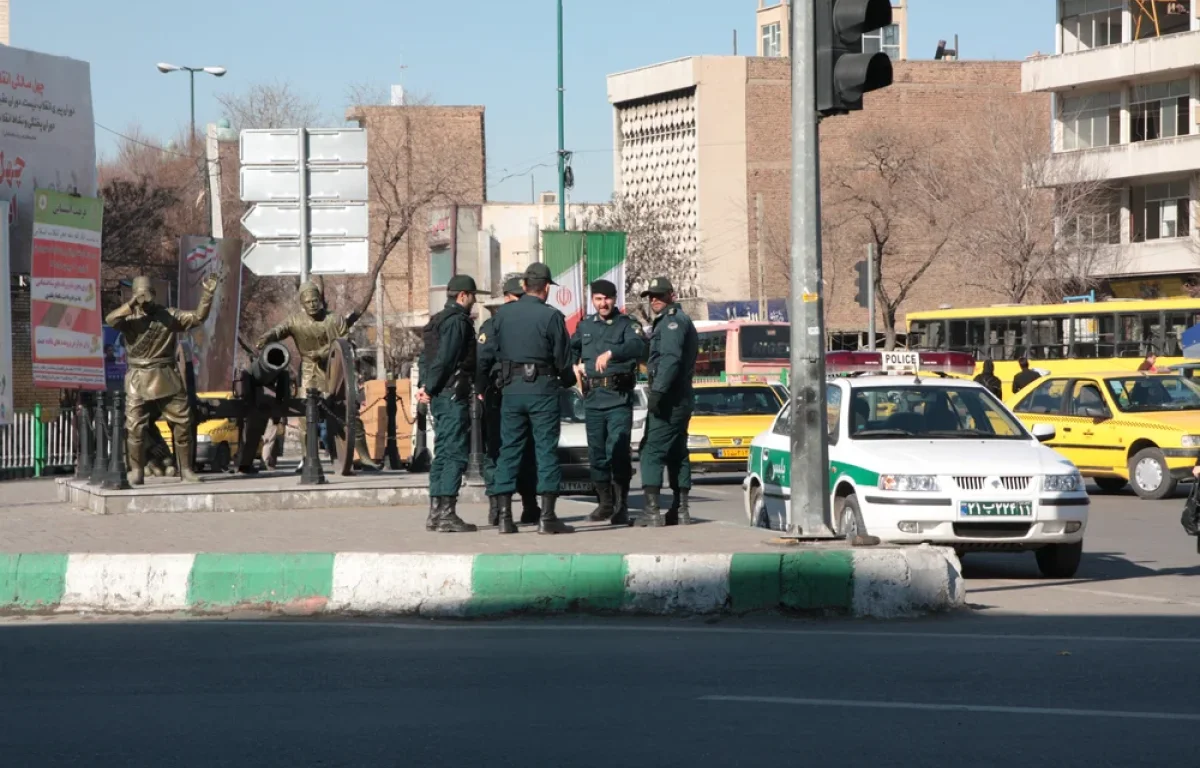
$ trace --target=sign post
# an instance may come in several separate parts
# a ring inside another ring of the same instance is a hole
[[[243,226],[257,239],[243,253],[243,264],[257,276],[296,275],[306,282],[312,274],[366,274],[369,270],[369,235],[367,137],[364,128],[303,129],[243,129],[239,144],[241,200],[253,204],[242,219]]]

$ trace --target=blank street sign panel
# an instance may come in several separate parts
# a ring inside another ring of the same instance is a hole
[[[311,205],[309,209],[309,234],[314,237],[365,238],[369,235],[368,209],[366,203],[351,203],[342,205],[322,204]],[[242,217],[242,223],[250,234],[257,239],[295,238],[299,236],[300,218],[300,208],[298,203],[257,203]]]
[[[365,239],[314,241],[310,243],[311,259],[311,272],[315,274],[366,274],[369,270],[369,245]],[[283,275],[299,275],[301,271],[301,249],[298,241],[260,241],[249,246],[243,254],[243,263],[253,273],[260,276]]]
[[[366,166],[333,166],[329,167],[312,167],[309,171],[309,200],[366,201],[368,196],[368,175]]]
[[[297,165],[299,160],[298,131],[294,129],[256,129],[241,131],[239,139],[239,157],[242,165]]]
[[[244,165],[239,172],[241,199],[246,202],[299,201],[300,180],[298,168],[276,167],[253,167]]]
[[[366,130],[360,129],[309,129],[308,134],[308,161],[312,164],[327,164],[332,163],[366,165],[368,155]]]

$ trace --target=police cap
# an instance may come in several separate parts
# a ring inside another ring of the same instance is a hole
[[[617,298],[617,289],[614,283],[608,280],[600,279],[591,283],[591,291],[592,295],[601,295],[610,298]]]
[[[503,286],[503,293],[506,295],[520,296],[524,295],[524,290],[521,277],[515,276],[507,279]]]
[[[447,293],[453,295],[464,292],[469,293],[479,293],[474,279],[468,275],[454,275],[450,279],[447,285]]]
[[[665,277],[657,277],[652,279],[647,289],[641,293],[642,298],[655,295],[664,296],[668,294],[674,293],[674,289],[669,279]]]
[[[530,264],[525,271],[523,277],[524,280],[545,280],[552,285],[558,285],[552,278],[551,271],[547,265],[541,262]]]

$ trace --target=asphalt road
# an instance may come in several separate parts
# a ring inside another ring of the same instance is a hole
[[[1195,697],[1196,620],[1091,618],[934,620],[910,624],[766,622],[554,622],[453,625],[145,620],[138,623],[27,620],[0,623],[0,655],[5,667],[0,693],[0,758],[12,766],[522,766],[764,766],[797,764],[864,766],[1153,766],[1194,764],[1200,706]]]

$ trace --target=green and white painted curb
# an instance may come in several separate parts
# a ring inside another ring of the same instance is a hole
[[[828,613],[885,618],[953,609],[964,605],[964,589],[959,562],[951,550],[926,547],[795,551],[774,553],[670,555],[339,553],[241,554],[0,554],[0,612],[220,613],[242,608],[305,614],[331,613],[470,618],[526,613],[553,613],[649,615],[739,614],[761,611]]]

